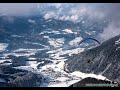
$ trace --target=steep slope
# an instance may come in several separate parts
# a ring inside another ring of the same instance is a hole
[[[104,80],[100,80],[95,78],[87,77],[89,78],[86,78],[80,81],[69,86],[70,87],[119,87],[120,85],[117,83]]]
[[[73,58],[66,61],[65,64],[66,62],[65,68],[70,72],[76,71],[80,71],[86,73],[90,73],[99,74],[104,76],[111,80],[116,81],[120,83],[120,35],[119,35],[117,36],[116,36],[104,42],[99,46],[95,48],[82,52],[77,55]]]
[[[35,87],[39,86],[42,82],[43,76],[39,74],[39,75],[35,73],[25,70],[16,69],[12,67],[9,65],[0,65],[0,87]]]

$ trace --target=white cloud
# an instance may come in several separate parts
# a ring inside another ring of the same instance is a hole
[[[104,27],[104,31],[99,35],[102,40],[103,38],[102,42],[103,41],[107,40],[115,36],[120,34],[120,22],[117,24],[112,22],[109,24],[108,25],[105,29]]]
[[[109,25],[108,23],[107,27],[105,27],[103,31],[99,36],[103,42],[104,41],[107,40],[115,36],[120,34],[120,14],[119,10],[120,8],[120,4],[116,4],[118,3],[114,4],[107,4],[103,11],[107,19],[108,17],[110,20]]]
[[[54,12],[50,12],[46,14],[45,14],[44,18],[47,19],[54,18],[56,16]]]
[[[56,3],[53,5],[57,8],[60,8],[62,5],[62,3]]]
[[[52,46],[56,48],[63,46],[65,40],[66,39],[62,38],[57,39],[51,38],[50,37],[48,43]]]
[[[100,19],[108,18],[111,19],[111,23],[109,23],[108,27],[105,28],[102,34],[99,35],[101,38],[106,39],[110,38],[116,35],[120,34],[120,30],[119,32],[120,26],[120,14],[119,10],[120,8],[120,4],[118,3],[112,4],[114,3],[105,4],[107,3],[90,3],[92,4],[86,3],[54,3],[42,3],[44,4],[38,3],[0,3],[0,15],[6,14],[10,16],[18,16],[33,15],[37,13],[39,13],[41,16],[42,14],[45,19],[55,18],[53,19],[65,20],[69,20],[75,22],[81,18],[81,16],[82,16],[86,15],[95,20]],[[8,19],[10,20],[7,20],[11,22],[11,23],[15,21],[11,18]],[[109,33],[109,35],[105,35],[108,33]],[[113,31],[114,29],[114,33]]]
[[[43,4],[39,5],[39,8],[41,12],[39,12],[43,14],[41,15],[45,15],[43,16],[47,18],[46,19],[50,17],[51,18],[62,20],[69,20],[74,22],[78,20],[79,20],[80,17],[84,15],[87,15],[92,18],[103,18],[104,16],[104,15],[101,9],[100,10],[98,6],[103,5],[101,4],[83,4],[85,3],[79,4],[81,3],[76,4],[72,3],[74,4],[70,3],[69,4],[67,3],[62,3],[64,4],[58,3],[52,3],[54,4],[46,3],[48,4]],[[50,13],[51,12],[53,13]]]
[[[87,11],[87,7],[83,7],[79,8],[78,7],[75,7],[71,8],[70,14],[73,14],[71,15],[75,14],[81,16],[85,14],[88,10]]]
[[[77,21],[78,19],[78,15],[72,15],[71,18],[72,21]]]
[[[65,20],[66,16],[65,15],[60,17],[59,16],[59,20]]]
[[[63,19],[65,20],[69,20],[70,18],[70,16],[67,16]]]
[[[82,3],[82,4],[77,3],[79,4],[69,3],[43,3],[44,4],[38,3],[1,3],[0,6],[0,14],[4,14],[14,16],[34,15],[34,14],[38,13],[42,15],[47,19],[48,18],[53,18],[57,19],[66,20],[77,21],[75,20],[79,19],[80,16],[87,14],[91,16],[94,15],[97,17],[100,15],[99,12],[100,10],[97,12],[96,13],[97,9],[93,9],[96,8],[97,5],[100,6],[101,4],[86,4]],[[94,8],[92,8],[93,6]]]

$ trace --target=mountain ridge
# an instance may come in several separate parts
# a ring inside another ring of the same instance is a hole
[[[119,66],[120,62],[120,55],[119,57],[120,51],[120,47],[119,49],[120,43],[118,42],[120,38],[120,35],[118,35],[104,42],[99,46],[82,52],[77,55],[72,59],[67,60],[66,63],[65,68],[70,72],[76,71],[80,71],[86,73],[90,73],[99,74],[104,76],[111,80],[116,81],[120,83],[120,64]]]

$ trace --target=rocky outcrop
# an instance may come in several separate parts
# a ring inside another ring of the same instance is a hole
[[[120,85],[117,83],[103,80],[101,80],[94,78],[88,77],[80,81],[69,86],[70,87],[120,87]]]
[[[28,73],[28,74],[22,76],[18,76],[13,80],[10,82],[13,86],[18,87],[36,87],[37,85],[37,83],[40,78],[39,79],[37,75],[32,73]],[[40,83],[40,82],[39,81],[39,83]]]
[[[80,53],[73,58],[66,61],[65,70],[69,71],[67,72],[80,71],[84,73],[89,73],[100,74],[106,77],[111,80],[116,81],[120,83],[120,35],[119,35],[117,36],[116,36],[104,42],[99,46],[92,49],[90,49],[81,53]]]
[[[29,71],[12,68],[13,67],[9,66],[0,65],[0,87],[38,87],[42,81],[43,77],[43,76],[39,74],[39,75]]]
[[[26,60],[27,62],[28,58],[24,56],[21,56],[17,57],[12,55],[8,55],[9,59],[12,59],[12,64],[10,65],[14,67],[21,66],[25,66],[26,64]]]

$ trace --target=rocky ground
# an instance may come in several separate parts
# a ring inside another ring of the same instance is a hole
[[[89,77],[86,78],[80,81],[69,86],[70,87],[120,87],[120,84],[114,82],[103,80],[98,79]]]
[[[40,82],[41,83],[43,78],[42,75],[39,74],[39,75],[29,71],[17,69],[10,67],[12,66],[6,65],[0,65],[0,87],[36,87],[40,86]]]

